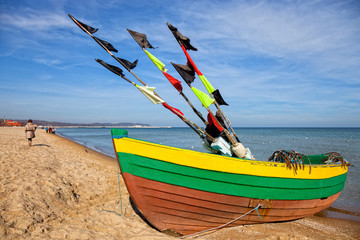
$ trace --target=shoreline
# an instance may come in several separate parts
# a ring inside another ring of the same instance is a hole
[[[88,152],[89,153],[94,155],[98,155],[99,158],[102,158],[108,161],[117,161],[116,158],[106,154],[100,151],[96,151],[96,150],[89,147],[84,144],[79,143],[74,140],[71,139],[61,134],[50,134],[48,135],[52,135],[68,141],[72,144],[76,145],[80,148],[82,148]]]
[[[118,181],[117,162],[115,158],[92,149],[71,140],[65,137],[54,134],[48,134],[42,129],[36,130],[36,137],[33,141],[33,147],[28,147],[23,128],[0,128],[0,162],[1,166],[0,193],[0,239],[16,239],[20,238],[33,239],[57,238],[62,239],[127,239],[131,238],[140,239],[176,239],[150,227],[135,213],[130,204],[127,191],[121,176],[119,186]],[[247,225],[223,229],[197,238],[202,239],[330,239],[360,239],[360,222],[317,216],[318,215],[288,222],[253,225]],[[121,191],[121,200],[119,194],[119,187]]]
[[[131,126],[105,126],[107,125],[101,126],[68,126],[55,126],[57,125],[51,127],[56,128],[111,128],[136,128],[150,128],[150,129],[154,128],[158,129],[159,128],[174,128],[171,126],[143,126],[139,125]],[[45,128],[41,128],[39,129],[43,129]]]
[[[115,151],[113,155],[108,154],[100,149],[96,148],[93,148],[86,145],[87,144],[82,142],[67,136],[66,136],[60,132],[57,132],[57,133],[53,135],[57,135],[59,137],[63,138],[81,146],[91,150],[97,153],[104,155],[105,157],[109,157],[113,159],[115,161],[117,161],[115,154]]]

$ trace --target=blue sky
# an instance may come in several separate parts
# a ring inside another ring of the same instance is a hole
[[[166,21],[178,28],[181,33],[189,38],[198,51],[189,53],[199,69],[215,87],[219,89],[229,106],[221,107],[234,126],[249,127],[360,127],[360,1],[188,1],[124,1],[120,0],[106,1],[90,0],[68,1],[44,1],[40,0],[26,1],[0,0],[0,115],[8,118],[90,123],[95,122],[134,122],[154,125],[186,126],[181,120],[160,105],[154,105],[133,86],[99,65],[94,59],[99,58],[111,64],[119,66],[115,60],[74,24],[67,15],[69,13],[82,22],[99,29],[94,35],[111,43],[119,52],[114,55],[132,61],[139,59],[138,66],[133,70],[146,84],[156,87],[156,92],[170,105],[183,111],[188,118],[201,125],[201,123],[177,92],[151,62],[127,32],[126,28],[147,34],[149,42],[158,48],[148,50],[167,65],[168,73],[181,80],[169,61],[185,64],[186,58],[166,25]],[[187,86],[183,84],[185,94],[205,116],[206,112]],[[201,81],[197,78],[193,85],[204,91]],[[124,72],[128,78],[136,82],[130,73]]]

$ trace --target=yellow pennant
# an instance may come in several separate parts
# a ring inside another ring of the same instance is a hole
[[[191,87],[191,88],[195,94],[199,99],[202,103],[204,107],[208,108],[212,103],[214,103],[215,100],[210,97],[205,93],[199,90],[194,87]]]
[[[214,92],[215,90],[213,86],[211,84],[205,77],[204,75],[199,75],[199,77],[203,84],[206,88],[209,93],[210,94]]]
[[[165,63],[164,65],[161,61],[151,54],[145,49],[143,49],[144,51],[151,60],[162,72],[166,72],[168,70],[166,69],[165,68]]]

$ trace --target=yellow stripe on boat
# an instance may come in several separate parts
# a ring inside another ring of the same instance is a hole
[[[124,137],[119,139],[113,139],[116,151],[126,153],[133,154],[145,157],[190,167],[229,173],[242,174],[266,177],[287,178],[310,179],[324,179],[340,175],[347,172],[347,167],[343,167],[339,164],[325,165],[312,165],[310,172],[310,167],[306,165],[304,169],[299,169],[296,171],[293,169],[288,169],[285,163],[262,161],[248,160],[205,153],[172,147]]]

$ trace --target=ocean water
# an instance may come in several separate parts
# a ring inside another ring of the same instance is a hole
[[[360,221],[360,176],[359,171],[360,157],[360,128],[235,128],[234,130],[245,147],[249,147],[256,160],[266,160],[277,150],[294,150],[300,153],[308,155],[332,152],[338,152],[349,162],[355,166],[349,168],[345,187],[340,196],[331,207],[337,210],[350,212],[349,214],[341,213],[338,211],[323,211],[320,215],[331,217],[342,218]],[[128,129],[129,137],[161,144],[203,152],[208,152],[201,145],[201,140],[198,135],[188,128],[132,128]],[[59,128],[56,132],[65,137],[95,150],[106,154],[115,157],[111,136],[109,128]]]

